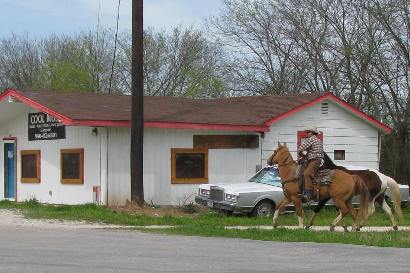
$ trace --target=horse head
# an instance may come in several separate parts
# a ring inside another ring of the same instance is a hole
[[[289,151],[285,141],[284,145],[279,143],[281,142],[278,142],[278,146],[276,150],[274,150],[274,153],[268,158],[267,163],[269,165],[279,164],[279,163],[283,158],[287,157],[287,154],[289,154]]]

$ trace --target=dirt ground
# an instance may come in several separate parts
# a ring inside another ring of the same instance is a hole
[[[109,207],[116,211],[126,212],[131,214],[140,215],[155,216],[159,217],[166,216],[178,216],[194,217],[198,215],[199,213],[207,210],[207,208],[201,206],[189,204],[190,205],[176,206],[157,206],[151,205],[147,203],[142,207],[141,207],[135,203],[128,202],[123,206],[115,206]]]

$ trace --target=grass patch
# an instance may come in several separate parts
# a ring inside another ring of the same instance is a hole
[[[230,216],[212,211],[207,211],[201,212],[192,216],[173,216],[169,215],[157,216],[150,216],[129,212],[123,212],[104,207],[99,207],[92,204],[78,205],[74,206],[70,205],[55,205],[41,204],[34,199],[25,202],[19,203],[7,201],[0,201],[0,209],[19,209],[26,217],[40,219],[80,220],[92,222],[99,222],[111,224],[139,226],[144,225],[192,225],[221,226],[230,226],[241,225],[245,226],[268,225],[272,224],[272,218],[260,218],[244,216]],[[336,209],[329,207],[322,210],[315,221],[315,225],[328,226],[337,215]],[[381,211],[380,208],[376,208],[376,212],[365,225],[370,226],[391,226],[388,216]],[[279,225],[297,225],[297,219],[295,213],[281,214],[279,220]],[[410,206],[403,209],[404,219],[398,223],[402,226],[410,226]],[[192,213],[197,212],[196,208],[192,206],[187,207],[183,206],[181,210]],[[308,218],[313,214],[313,210],[307,209],[305,215],[305,223],[307,223]],[[350,216],[346,216],[346,220],[350,225]]]
[[[27,218],[69,220],[78,220],[90,222],[132,226],[139,227],[147,225],[172,225],[177,227],[164,230],[155,230],[150,232],[187,235],[218,237],[239,238],[257,240],[276,241],[299,242],[336,243],[391,247],[410,247],[410,232],[392,232],[356,233],[320,232],[314,231],[277,229],[273,230],[251,229],[246,230],[224,229],[223,226],[234,226],[238,225],[245,226],[272,225],[272,218],[259,218],[244,216],[230,216],[212,211],[205,211],[189,216],[173,216],[169,215],[155,216],[119,211],[104,207],[98,207],[92,204],[70,206],[72,205],[53,205],[41,204],[35,199],[20,203],[5,201],[0,201],[0,209],[19,209]],[[337,215],[337,211],[333,208],[324,208],[316,219],[315,225],[328,226]],[[390,220],[378,207],[376,212],[366,225],[371,226],[390,226]],[[279,219],[279,225],[296,225],[297,221],[295,213],[281,215]],[[404,220],[398,223],[402,226],[410,226],[410,207],[403,209]],[[195,207],[189,206],[180,208],[193,213],[197,211]],[[305,223],[312,214],[313,210],[306,210]]]
[[[221,227],[213,227],[209,226],[205,227],[197,226],[185,226],[162,230],[157,230],[154,232],[165,234],[173,234],[193,236],[214,237],[236,238],[266,241],[297,242],[331,243],[347,244],[373,246],[384,247],[391,247],[410,248],[410,232],[386,232],[352,233],[346,233],[323,231],[291,230],[280,228],[273,230],[264,230],[255,228],[246,230],[228,230]]]

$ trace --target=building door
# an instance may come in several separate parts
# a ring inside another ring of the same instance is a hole
[[[15,144],[13,143],[4,143],[4,197],[7,198],[14,199],[15,197]]]

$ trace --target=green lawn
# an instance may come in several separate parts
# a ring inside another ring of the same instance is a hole
[[[299,242],[338,243],[391,247],[410,247],[410,232],[400,232],[344,233],[302,230],[287,230],[279,228],[274,230],[263,230],[254,228],[246,230],[226,230],[224,226],[244,225],[243,226],[271,225],[272,218],[256,218],[244,216],[228,216],[212,211],[204,211],[198,214],[178,217],[166,215],[159,217],[152,217],[144,215],[137,215],[113,210],[109,208],[95,206],[90,204],[73,206],[65,205],[58,206],[50,205],[42,205],[35,201],[19,203],[0,201],[0,209],[19,209],[27,218],[72,220],[82,220],[92,222],[100,222],[111,224],[134,226],[139,229],[146,225],[174,225],[174,228],[158,230],[151,230],[151,232],[174,234],[220,237],[243,238],[257,240],[284,241]],[[337,211],[333,208],[324,208],[314,224],[328,226],[337,215]],[[370,226],[390,226],[390,219],[379,209],[366,225]],[[297,221],[295,214],[282,214],[279,219],[280,225],[296,225]],[[405,226],[410,226],[410,207],[403,209],[404,219],[398,225]],[[307,218],[312,214],[312,210],[306,210]]]

